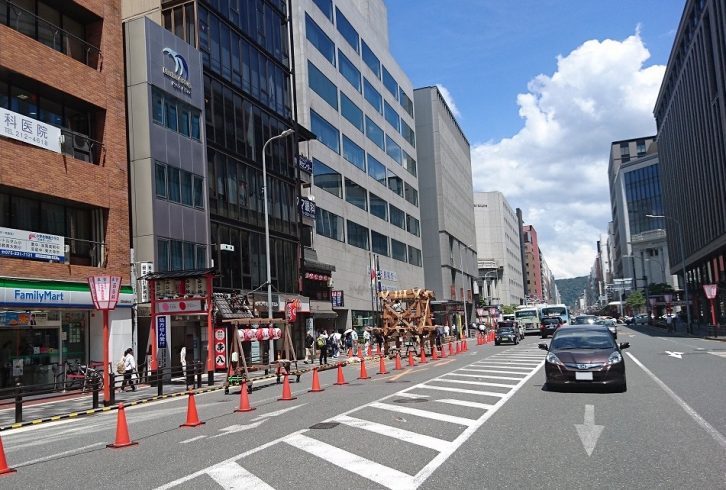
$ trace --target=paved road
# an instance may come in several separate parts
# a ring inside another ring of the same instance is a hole
[[[619,340],[633,344],[626,357],[629,390],[625,393],[543,391],[543,352],[536,348],[538,339],[531,337],[518,346],[472,346],[470,352],[384,376],[376,376],[377,366],[367,366],[374,379],[357,381],[358,367],[346,368],[347,386],[333,386],[335,371],[322,374],[323,393],[307,393],[309,382],[291,385],[297,400],[278,402],[279,386],[254,392],[250,399],[256,411],[232,414],[239,402],[238,392],[228,396],[218,392],[197,396],[197,408],[206,425],[191,429],[178,429],[186,414],[185,400],[173,400],[127,410],[130,433],[140,445],[118,451],[104,448],[114,437],[115,413],[2,433],[8,460],[19,472],[1,479],[2,488],[255,488],[296,488],[328,486],[347,488],[597,488],[726,488],[726,444],[718,438],[726,431],[716,405],[723,406],[726,391],[718,374],[726,369],[726,358],[717,355],[726,344],[696,339],[665,339],[622,328]],[[685,351],[681,359],[664,353]]]

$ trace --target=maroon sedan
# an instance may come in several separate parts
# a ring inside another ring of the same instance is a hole
[[[549,346],[543,343],[539,344],[539,348],[547,351],[545,366],[546,383],[547,387],[560,387],[570,385],[602,385],[612,387],[620,391],[627,391],[624,361],[620,350],[630,347],[628,342],[617,345],[607,327],[595,325],[582,326],[573,326],[558,329],[555,333]]]

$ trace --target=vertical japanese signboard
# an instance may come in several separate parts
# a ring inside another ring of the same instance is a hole
[[[227,365],[226,358],[226,330],[223,328],[215,328],[214,334],[215,366],[218,369],[225,369]]]

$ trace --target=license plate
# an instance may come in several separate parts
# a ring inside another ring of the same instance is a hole
[[[588,381],[592,381],[593,379],[593,373],[591,372],[576,372],[575,375],[575,379],[577,380]]]

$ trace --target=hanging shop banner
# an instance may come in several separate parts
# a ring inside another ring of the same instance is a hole
[[[59,128],[29,117],[0,107],[0,135],[61,154],[61,131]]]
[[[703,287],[706,298],[710,300],[715,299],[718,289],[718,285],[716,284],[704,284]]]
[[[168,315],[156,316],[157,347],[160,349],[166,349],[168,344],[167,340],[168,336],[167,335],[171,320],[171,316]]]
[[[297,316],[297,312],[300,306],[300,302],[298,299],[295,299],[287,301],[286,306],[286,317],[289,323],[295,323]]]
[[[313,170],[313,164],[310,159],[303,155],[297,155],[296,159],[297,167],[301,170],[310,174],[312,174]]]
[[[63,263],[65,259],[65,250],[64,237],[55,235],[46,234],[23,230],[0,227],[0,256],[32,260],[37,260],[59,262]]]
[[[344,308],[344,292],[341,290],[332,290],[331,293],[331,302],[332,308]]]
[[[223,328],[216,328],[214,332],[215,352],[215,365],[217,369],[225,369],[227,365],[226,356],[226,330]]]

